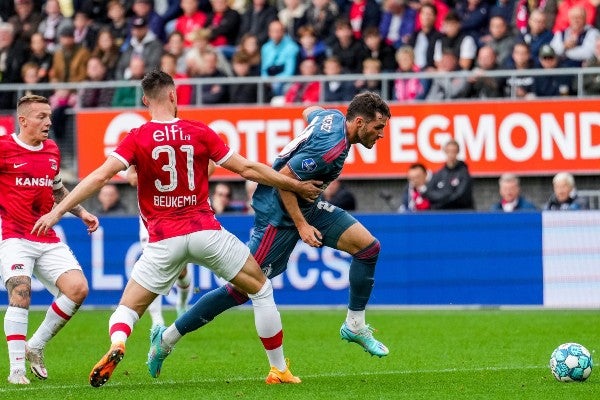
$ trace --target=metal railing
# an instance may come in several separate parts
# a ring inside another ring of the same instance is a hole
[[[358,80],[381,80],[381,97],[390,102],[395,101],[391,92],[394,80],[403,79],[417,79],[430,80],[443,78],[448,88],[452,79],[473,77],[508,78],[551,76],[573,76],[576,93],[570,97],[579,98],[600,96],[600,94],[587,94],[584,90],[584,76],[600,76],[600,66],[592,68],[559,68],[550,70],[545,69],[509,70],[486,71],[476,74],[472,71],[400,73],[382,73],[375,76],[360,74],[349,74],[330,76],[325,75],[307,76],[295,76],[283,78],[277,77],[233,77],[211,78],[193,78],[178,80],[177,85],[191,85],[197,87],[211,85],[256,84],[258,98],[255,104],[260,105],[269,104],[267,85],[274,83],[289,84],[295,82],[316,82],[345,81],[354,82]],[[115,88],[136,87],[136,107],[142,107],[141,97],[141,88],[138,81],[121,81],[96,82],[86,81],[77,83],[27,84],[0,84],[0,95],[11,95],[18,99],[25,93],[40,91],[45,92],[60,89],[67,89],[76,91],[80,95],[83,90],[108,87]],[[190,106],[203,105],[202,90],[195,90],[195,99]],[[510,96],[494,98],[498,100],[517,99],[514,85],[511,89]],[[479,101],[479,98],[446,99],[441,101]],[[323,86],[321,84],[320,103],[324,102]],[[415,102],[427,102],[427,100],[415,100]],[[80,101],[75,108],[81,108]],[[227,103],[215,105],[227,106]]]

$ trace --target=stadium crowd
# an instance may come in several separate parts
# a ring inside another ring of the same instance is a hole
[[[491,98],[508,96],[524,98],[575,94],[577,88],[571,75],[530,76],[522,70],[517,76],[503,78],[486,76],[485,71],[600,66],[600,1],[595,0],[304,0],[40,0],[10,0],[0,4],[0,83],[24,83],[138,80],[149,70],[160,68],[176,79],[237,76],[281,77],[352,74],[364,74],[365,78],[354,81],[298,81],[290,84],[272,83],[268,95],[283,103],[345,102],[361,91],[387,92],[390,101],[437,100],[456,98]],[[51,98],[56,132],[60,129],[65,109],[78,105],[85,107],[133,106],[137,104],[136,87],[112,87],[99,85],[76,93],[62,89],[41,93]],[[257,84],[233,82],[229,84],[178,85],[179,105],[208,104],[257,102]],[[440,78],[418,79],[414,77],[384,81],[376,77],[381,72],[405,72],[440,71]],[[584,77],[585,94],[600,94],[600,79],[596,73]],[[0,109],[10,109],[15,106],[16,96],[0,96]],[[447,80],[445,72],[462,70],[473,72]],[[383,91],[382,82],[390,85]]]

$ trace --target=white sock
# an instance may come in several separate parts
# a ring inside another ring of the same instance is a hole
[[[162,342],[165,346],[172,347],[182,338],[182,336],[179,332],[175,326],[175,324],[171,324],[163,333],[162,338]]]
[[[25,351],[26,337],[28,325],[28,314],[29,310],[17,307],[9,306],[6,311],[4,319],[4,330],[7,342],[8,348],[10,366],[10,370],[21,370],[26,371],[25,366]]]
[[[357,311],[349,310],[349,308],[347,312],[346,323],[347,325],[352,331],[357,332],[366,326],[365,317],[365,310]]]
[[[163,295],[158,295],[152,303],[148,306],[147,310],[151,318],[152,322],[152,326],[158,325],[163,326],[164,324],[164,319],[162,315],[162,301]]]
[[[56,299],[47,310],[46,315],[44,320],[33,335],[28,342],[29,347],[39,349],[43,349],[49,340],[56,335],[69,320],[79,308],[80,306],[64,295],[62,295]]]
[[[254,313],[256,330],[264,346],[271,366],[275,367],[281,371],[285,371],[287,368],[285,361],[282,344],[283,338],[282,322],[273,297],[273,289],[270,280],[267,279],[264,285],[256,294],[248,295],[252,302]]]
[[[119,305],[115,311],[114,311],[109,320],[109,332],[111,343],[122,342],[126,342],[139,318],[138,314],[133,310],[123,305]]]
[[[185,309],[187,305],[188,301],[189,294],[191,289],[191,279],[189,271],[183,278],[178,278],[176,282],[177,290],[178,294],[176,306],[178,310],[181,309]]]

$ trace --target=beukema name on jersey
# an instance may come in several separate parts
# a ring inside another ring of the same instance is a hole
[[[197,205],[197,196],[195,195],[170,196],[167,195],[159,195],[154,197],[154,207],[183,207],[191,205]]]

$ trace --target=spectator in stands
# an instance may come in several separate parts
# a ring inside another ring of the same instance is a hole
[[[586,95],[600,95],[600,74],[592,74],[588,73],[584,75],[583,80],[584,90]],[[600,67],[600,37],[596,39],[594,56],[582,64],[584,68],[589,68]]]
[[[134,107],[141,104],[141,91],[139,91],[139,85],[131,85],[133,86],[118,87],[115,91],[112,101],[112,107]],[[129,66],[127,68],[127,74],[128,78],[125,80],[132,81],[140,81],[143,77],[145,73],[146,65],[143,59],[137,55],[130,58]]]
[[[394,81],[394,86],[393,90],[394,100],[403,101],[408,101],[425,98],[427,83],[418,78],[399,78]],[[419,68],[414,62],[414,52],[412,47],[406,45],[399,48],[396,54],[396,59],[399,67],[397,72],[402,73],[414,73],[419,72]]]
[[[466,34],[472,37],[478,42],[487,33],[489,26],[489,22],[488,3],[480,0],[459,0],[456,5],[456,11],[461,23],[462,33]]]
[[[468,79],[470,86],[470,96],[468,97],[482,99],[503,97],[505,85],[505,78],[501,77],[497,77],[485,76],[486,72],[498,70],[498,66],[496,60],[496,55],[493,49],[489,46],[484,46],[479,51],[477,57],[476,65]]]
[[[237,201],[233,200],[233,191],[230,185],[226,183],[216,183],[213,194],[211,198],[211,206],[217,215],[218,214],[233,212],[246,212],[246,206],[245,202],[241,201]]]
[[[138,18],[142,18],[147,21],[147,25],[149,26],[149,30],[154,34],[154,36],[164,43],[166,40],[166,35],[164,27],[165,23],[163,19],[154,9],[154,0],[133,0],[133,3],[131,7],[132,13],[133,11],[132,21],[134,21]],[[156,63],[154,67],[158,67],[158,62]]]
[[[53,58],[52,66],[49,74],[51,82],[80,82],[85,80],[87,71],[87,62],[90,56],[90,52],[84,47],[75,43],[74,30],[73,26],[66,26],[59,33],[59,47],[55,52]]]
[[[558,56],[563,56],[566,61],[565,65],[569,67],[581,67],[582,63],[593,56],[596,39],[600,36],[600,32],[595,28],[586,24],[586,12],[583,7],[577,6],[570,9],[568,14],[569,18],[569,25],[566,29],[556,32],[550,44]]]
[[[286,34],[283,25],[278,20],[274,20],[269,24],[268,33],[269,39],[261,48],[261,76],[266,77],[290,77],[295,74],[297,66],[297,59],[299,51],[299,46]],[[272,93],[276,96],[282,95],[285,92],[283,83],[276,82],[271,84]]]
[[[21,69],[21,74],[22,82],[27,85],[35,85],[41,83],[39,75],[39,71],[40,67],[36,63],[30,62],[26,62]],[[52,91],[42,90],[33,90],[27,87],[22,95],[38,95],[43,96],[48,98],[52,93]]]
[[[348,19],[340,18],[335,23],[335,42],[331,44],[330,49],[331,54],[339,59],[344,69],[350,73],[359,73],[362,68],[362,63],[364,59],[368,57],[368,51],[362,41],[356,40],[353,35],[351,25]]]
[[[38,27],[42,20],[42,16],[34,7],[33,0],[14,0],[15,14],[8,19],[8,22],[12,24],[14,28],[14,40],[21,43],[24,47],[30,43],[31,35],[38,31]],[[3,0],[7,2],[11,0]]]
[[[120,56],[121,55],[117,44],[110,29],[105,27],[98,32],[97,41],[95,46],[90,56],[99,58],[106,68],[106,80],[114,80],[117,66]]]
[[[309,58],[314,60],[319,68],[321,69],[327,55],[327,49],[324,43],[317,38],[313,27],[307,25],[299,28],[297,33],[298,41],[300,45],[298,59],[298,66],[304,60]]]
[[[331,204],[340,208],[347,211],[352,211],[356,210],[356,200],[354,194],[349,190],[346,187],[340,179],[336,179],[331,182],[323,192],[323,196],[324,200]]]
[[[436,12],[435,19],[433,23],[435,30],[440,31],[442,27],[444,18],[450,9],[446,2],[443,0],[420,0],[416,1],[411,1],[410,6],[417,10],[417,16],[415,22],[415,30],[418,30],[422,28],[422,22],[418,14],[419,14],[422,9],[424,5],[429,5],[435,8]]]
[[[81,107],[95,108],[96,107],[111,107],[115,89],[112,87],[102,83],[108,80],[107,66],[102,62],[101,58],[95,56],[91,56],[87,63],[87,81],[96,85],[96,87],[86,88],[81,91],[80,102]]]
[[[557,9],[555,22],[552,31],[555,33],[563,31],[569,27],[571,23],[571,18],[570,14],[571,10],[578,7],[583,8],[584,12],[583,25],[593,25],[595,21],[596,7],[592,1],[588,0],[564,0],[560,1]]]
[[[89,18],[99,25],[104,25],[108,23],[109,19],[107,15],[107,0],[84,0],[79,2],[79,6],[75,9],[84,11]],[[65,0],[59,0],[63,3],[65,3]],[[160,2],[161,0],[157,0]]]
[[[0,83],[21,83],[21,68],[26,58],[26,49],[20,41],[14,40],[14,26],[9,23],[0,22],[0,59],[5,61],[0,63]],[[5,91],[0,98],[0,110],[6,110],[15,108],[17,95],[15,92]]]
[[[287,34],[296,41],[299,41],[299,36],[297,36],[300,28],[308,25],[306,14],[308,7],[308,2],[300,0],[283,0],[284,7],[279,10],[278,14],[278,18],[285,28]]]
[[[159,67],[160,62],[160,58],[163,52],[163,46],[149,27],[148,20],[142,17],[135,17],[131,23],[131,36],[127,49],[121,54],[116,70],[116,80],[129,79],[129,73],[128,69],[131,59],[136,58],[142,58],[145,63],[146,72],[150,71]],[[140,0],[136,0],[137,5]]]
[[[443,50],[450,50],[457,56],[460,69],[467,70],[471,69],[477,54],[477,45],[474,39],[469,35],[461,32],[461,22],[457,13],[451,10],[445,17],[443,25],[443,34],[441,38],[436,41],[434,53],[434,61],[436,65],[441,61]]]
[[[364,78],[363,79],[359,79],[355,82],[355,86],[357,93],[370,92],[376,93],[380,98],[382,94],[382,82],[379,76],[382,72],[381,67],[382,69],[381,61],[377,59],[373,58],[366,58],[363,62],[363,67],[361,73]]]
[[[459,71],[458,60],[454,52],[450,50],[443,50],[442,56],[437,71],[440,76],[433,79],[431,86],[425,98],[430,101],[435,101],[464,98],[468,95],[469,88],[469,84],[466,77],[462,76],[457,76],[450,78],[446,77],[446,73]]]
[[[415,25],[417,17],[416,11],[410,7],[406,6],[406,0],[384,0],[383,11],[379,28],[382,38],[387,43],[397,49],[407,44],[413,31],[415,30]]]
[[[522,27],[516,24],[517,20],[515,18],[515,9],[516,3],[520,0],[498,0],[495,4],[491,5],[489,9],[489,15],[496,15],[500,16],[520,32]],[[526,14],[523,26],[526,30],[527,24],[528,13]],[[528,2],[534,3],[539,0],[529,0]]]
[[[357,92],[352,81],[343,81],[333,80],[333,78],[329,78],[323,83],[324,97],[324,102],[332,102],[341,103],[351,101]],[[331,76],[335,76],[342,75],[344,72],[341,64],[338,58],[334,56],[331,56],[326,59],[324,63],[324,75]]]
[[[549,74],[542,76],[536,76],[534,79],[534,88],[536,96],[541,97],[564,96],[572,95],[576,92],[576,88],[574,86],[575,80],[573,75],[555,75]],[[557,68],[562,68],[565,64],[561,62],[550,45],[546,44],[540,49],[538,58],[542,68],[551,71]]]
[[[176,63],[177,65],[177,58],[173,55],[169,53],[166,53],[161,56],[160,69],[170,75],[173,79],[176,86],[177,100],[177,104],[183,106],[192,104],[192,86],[188,84],[183,84],[179,81],[189,78],[186,74],[177,72]]]
[[[428,4],[424,4],[421,8],[418,15],[418,19],[421,25],[421,28],[413,33],[410,38],[408,44],[414,49],[415,57],[415,64],[422,70],[431,70],[435,68],[434,57],[435,43],[443,36],[434,26],[437,15],[437,9],[432,5]]]
[[[439,170],[433,174],[431,179],[426,186],[425,196],[429,199],[432,210],[473,209],[474,205],[472,190],[472,179],[469,172],[467,164],[457,158],[460,148],[458,142],[452,139],[444,145],[443,149],[447,159],[444,166]]]
[[[260,48],[257,37],[251,34],[247,34],[242,36],[239,43],[237,52],[244,54],[248,58],[250,65],[250,76],[260,76],[260,67],[261,59]]]
[[[499,16],[491,16],[489,24],[489,34],[481,38],[481,45],[488,45],[492,47],[496,54],[498,65],[504,65],[505,61],[509,58],[513,49],[517,39],[511,28],[503,18]]]
[[[530,75],[524,75],[522,71],[518,76],[511,76],[506,79],[506,84],[504,90],[505,96],[513,98],[531,98],[534,94],[534,77]],[[533,63],[528,45],[524,43],[516,43],[514,46],[511,59],[506,63],[504,65],[503,69],[525,70],[533,68]]]
[[[521,211],[532,211],[538,209],[535,205],[526,199],[521,194],[520,178],[513,173],[503,173],[499,179],[499,192],[501,200],[491,206],[491,211],[502,211],[506,212]]]
[[[201,104],[222,104],[227,102],[228,98],[228,90],[226,85],[213,83],[211,84],[202,84],[200,85]],[[219,54],[217,50],[212,49],[203,53],[202,58],[202,69],[200,75],[197,77],[204,78],[219,78],[226,77],[226,75],[218,69]]]
[[[305,104],[303,105],[315,104],[319,102],[320,90],[321,85],[319,81],[298,81],[292,83],[286,91],[284,96],[286,104]],[[310,77],[319,74],[319,68],[315,60],[311,58],[307,58],[302,61],[299,66],[300,75],[304,77]]]
[[[183,11],[183,15],[179,17],[175,20],[175,30],[181,33],[184,38],[184,46],[187,48],[191,47],[193,40],[193,35],[196,30],[204,27],[207,21],[207,15],[198,8],[199,5],[197,0],[180,0],[180,6]]]
[[[589,200],[586,198],[578,196],[573,175],[567,172],[560,172],[554,176],[552,181],[553,187],[553,193],[548,201],[544,206],[544,210],[589,210]]]
[[[40,84],[41,83],[48,82],[49,78],[48,74],[52,66],[53,55],[47,50],[46,43],[41,33],[37,32],[32,35],[29,50],[29,55],[27,62],[35,63],[38,67],[37,71]]]
[[[378,28],[381,21],[381,8],[378,2],[374,0],[351,0],[349,7],[345,10],[344,15],[350,22],[354,38],[358,40],[362,39],[364,31],[369,28]]]
[[[164,46],[164,50],[165,52],[174,56],[176,60],[176,68],[177,72],[183,74],[187,74],[186,51],[184,44],[184,39],[182,34],[177,31],[172,31],[168,36],[167,41]]]
[[[277,20],[277,16],[278,10],[266,0],[252,0],[252,5],[248,9],[241,17],[241,23],[239,33],[240,36],[248,33],[256,36],[261,46],[265,44],[269,39],[269,33],[272,22]],[[282,30],[285,34],[285,29]]]
[[[369,27],[364,30],[363,39],[365,46],[366,46],[369,58],[378,59],[381,64],[381,68],[382,72],[394,72],[397,68],[395,57],[395,48],[383,41],[378,28],[374,27]]]
[[[38,32],[40,32],[46,44],[48,51],[52,53],[58,45],[58,39],[59,37],[58,32],[64,27],[73,23],[69,18],[66,18],[62,15],[58,0],[47,0],[44,6],[44,16],[38,27]]]
[[[107,14],[110,21],[107,26],[115,40],[115,44],[120,48],[125,45],[125,41],[128,36],[130,29],[127,22],[126,15],[126,10],[123,4],[120,0],[110,0],[107,5]]]
[[[336,22],[339,16],[339,11],[337,6],[333,0],[311,0],[306,13],[306,24],[312,26],[318,39],[323,41],[328,45],[330,45],[336,41],[335,30]]]
[[[233,83],[228,86],[228,94],[229,102],[235,104],[256,104],[258,97],[257,83]],[[245,53],[237,51],[232,58],[232,68],[235,77],[241,77],[258,76],[258,71],[252,67],[250,57]]]
[[[217,69],[224,75],[229,76],[232,74],[230,65],[225,56],[210,44],[210,29],[203,28],[196,31],[194,34],[193,46],[185,53],[185,60],[187,67],[187,74],[191,77],[197,77],[203,74],[204,69],[204,54],[208,52],[214,52],[217,56],[218,60]]]
[[[73,20],[75,43],[82,45],[91,52],[94,48],[96,44],[99,28],[86,12],[80,10],[75,12]]]
[[[544,14],[545,18],[545,29],[552,31],[554,24],[557,11],[557,0],[517,0],[514,6],[515,8],[513,16],[507,21],[513,21],[513,24],[518,31],[523,34],[527,31],[528,26],[531,15],[536,10]]]
[[[107,183],[102,187],[98,193],[97,198],[99,205],[93,212],[95,214],[99,216],[116,215],[124,215],[129,214],[129,212],[122,202],[121,199],[121,195],[119,189],[115,184]]]
[[[56,89],[52,95],[48,98],[51,109],[52,131],[56,140],[59,144],[59,146],[66,144],[68,117],[68,110],[76,106],[77,102],[77,95],[75,91],[64,89]]]
[[[211,0],[212,10],[208,15],[206,27],[210,30],[210,44],[218,49],[230,59],[235,49],[236,41],[239,35],[239,30],[241,21],[241,17],[237,11],[229,7],[228,0]]]
[[[539,54],[539,51],[542,46],[551,42],[553,35],[551,31],[546,26],[546,21],[547,19],[546,14],[538,9],[531,11],[528,23],[528,28],[521,32],[520,40],[526,43],[529,47],[532,54]]]
[[[429,179],[429,173],[424,165],[420,163],[415,163],[410,165],[407,174],[408,183],[402,193],[401,202],[398,212],[406,212],[425,211],[431,209],[431,205],[429,200],[424,193],[427,191],[427,183]]]

